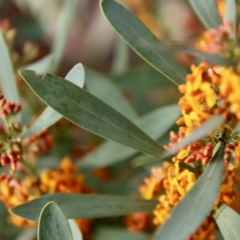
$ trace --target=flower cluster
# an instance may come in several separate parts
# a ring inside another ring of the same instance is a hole
[[[171,211],[179,202],[186,194],[196,182],[199,175],[190,171],[186,169],[181,168],[178,163],[172,164],[163,164],[163,168],[159,168],[159,172],[160,171],[165,173],[162,173],[163,178],[156,178],[156,175],[152,174],[149,178],[144,179],[144,184],[140,188],[140,192],[142,197],[146,199],[152,199],[156,198],[155,195],[159,199],[159,203],[153,212],[154,216],[153,223],[156,225],[161,225],[170,217]],[[239,173],[236,169],[232,164],[228,164],[225,169],[225,173],[221,188],[217,197],[214,205],[213,210],[217,208],[220,203],[230,204],[235,199],[236,195],[234,188],[235,183],[240,182]],[[215,223],[212,217],[208,216],[202,224],[191,237],[188,238],[188,240],[200,239],[215,239],[215,236],[213,232],[215,228]],[[140,223],[141,218],[139,218]]]
[[[0,199],[6,206],[9,209],[16,206],[24,203],[33,199],[41,196],[41,193],[38,187],[38,182],[36,178],[32,176],[28,176],[23,179],[16,179],[14,176],[10,175],[2,175],[0,178]],[[24,219],[15,215],[10,215],[10,222],[19,227],[23,227],[32,226],[36,224],[35,222]]]
[[[192,73],[186,76],[186,83],[179,86],[179,90],[184,95],[179,99],[179,104],[182,110],[182,117],[176,121],[179,126],[180,124],[179,133],[170,133],[170,144],[165,146],[166,150],[170,148],[180,141],[212,116],[220,113],[225,119],[223,126],[220,126],[218,131],[211,133],[205,138],[191,144],[180,150],[178,154],[173,159],[174,162],[180,162],[191,163],[196,161],[200,161],[205,164],[208,163],[212,156],[212,151],[217,142],[220,138],[220,132],[224,129],[226,129],[226,135],[223,139],[226,145],[225,152],[226,152],[225,161],[229,161],[231,155],[233,156],[236,167],[239,163],[239,136],[238,131],[234,131],[237,123],[240,119],[240,101],[239,97],[240,77],[232,68],[228,67],[216,66],[211,68],[207,68],[207,64],[203,63],[198,66],[192,66]]]
[[[239,42],[240,36],[240,25],[236,31],[231,21],[227,19],[223,19],[223,24],[215,28],[207,30],[197,39],[195,45],[198,49],[211,54],[217,54],[229,60],[230,60],[230,62],[236,66],[236,72],[239,73],[240,71],[240,64],[239,60],[240,54],[240,46],[238,42]],[[212,65],[209,61],[207,65]]]
[[[235,42],[233,38],[233,33],[234,31],[232,22],[230,20],[224,19],[223,24],[216,28],[211,29],[206,31],[197,39],[196,44],[196,48],[200,49],[209,53],[220,53],[232,51],[236,50],[236,46]],[[230,57],[230,55],[227,56]]]
[[[91,192],[90,188],[85,184],[83,175],[76,172],[76,165],[73,164],[69,158],[64,158],[60,163],[59,167],[55,169],[50,169],[40,172],[38,176],[26,176],[22,179],[17,180],[14,176],[7,174],[1,175],[0,180],[0,200],[4,202],[7,208],[11,208],[18,205],[34,199],[48,193],[68,192],[69,193],[87,193]],[[35,225],[36,223],[19,217],[14,215],[10,215],[10,221],[17,226],[21,227],[25,227]],[[76,222],[83,232],[89,232],[90,225],[90,221],[86,219],[76,219]]]
[[[69,158],[64,158],[61,162],[58,169],[48,169],[42,172],[41,173],[39,177],[40,179],[39,189],[40,188],[42,192],[56,193],[59,192],[80,193],[89,193],[90,191],[89,187],[84,183],[84,177],[82,174],[76,173],[77,167],[77,166],[73,164]]]
[[[27,138],[20,138],[23,129],[17,117],[21,109],[21,104],[9,101],[1,94],[0,97],[0,117],[1,121],[0,128],[0,169],[2,170],[0,176],[0,199],[6,206],[8,208],[21,204],[34,198],[41,196],[41,192],[38,186],[39,182],[36,176],[34,176],[36,169],[36,155],[51,149],[52,145],[52,136],[50,136],[46,130]],[[11,221],[18,226],[28,226],[33,224],[33,223],[16,216],[11,216]],[[2,167],[8,167],[5,169]]]
[[[39,176],[39,188],[43,194],[50,193],[56,193],[60,192],[71,193],[88,193],[92,192],[90,188],[86,185],[84,180],[84,176],[77,172],[77,166],[72,163],[70,159],[66,157],[62,159],[58,168],[56,169],[48,169],[41,172]],[[86,234],[89,233],[91,220],[87,219],[74,219],[82,232]]]
[[[177,155],[172,158],[173,164],[165,163],[162,168],[152,169],[152,175],[144,180],[144,184],[140,188],[141,196],[146,199],[159,199],[159,203],[153,212],[154,216],[153,223],[156,225],[162,225],[169,217],[172,210],[193,186],[204,170],[206,165],[212,158],[214,148],[218,142],[224,142],[225,146],[225,154],[223,157],[225,162],[224,177],[219,192],[212,210],[216,210],[221,203],[230,205],[236,197],[235,185],[240,181],[238,166],[239,166],[239,155],[240,135],[235,128],[237,123],[240,119],[240,77],[231,67],[216,66],[209,68],[206,63],[201,63],[200,65],[191,67],[192,72],[186,77],[186,83],[179,86],[179,90],[183,95],[179,101],[179,105],[182,111],[182,115],[176,122],[180,126],[178,133],[170,132],[170,142],[164,149],[170,149],[204,123],[212,116],[217,114],[223,116],[225,121],[216,131],[212,132],[207,136],[182,148],[178,151]],[[206,219],[193,235],[188,238],[189,240],[200,239],[215,239],[213,231],[215,227],[214,219],[209,215]],[[181,162],[189,164],[196,170],[192,171],[180,167]],[[224,132],[224,136],[220,134]]]
[[[2,166],[10,166],[13,172],[18,168],[22,169],[28,160],[28,162],[37,154],[44,152],[52,148],[52,136],[49,135],[46,130],[27,138],[21,138],[20,135],[22,131],[21,124],[17,120],[17,115],[21,109],[21,104],[9,101],[0,94],[0,117],[3,123],[0,127],[0,162]]]
[[[7,100],[0,94],[0,116],[2,124],[0,126],[0,169],[3,167],[10,167],[10,172],[8,168],[4,169],[0,175],[0,199],[8,209],[16,206],[49,193],[56,193],[60,192],[71,193],[88,193],[92,191],[90,189],[85,183],[83,175],[76,172],[77,170],[77,166],[73,164],[69,158],[64,158],[60,163],[59,167],[55,169],[47,169],[40,172],[37,168],[37,158],[39,154],[47,151],[52,148],[52,136],[48,134],[48,130],[44,130],[37,134],[28,137],[22,138],[21,134],[27,127],[22,128],[21,124],[16,120],[21,109],[21,105]],[[37,223],[19,217],[11,214],[9,221],[19,227],[27,227]],[[90,220],[86,219],[76,219],[76,222],[81,229],[83,233],[89,233],[90,227]]]

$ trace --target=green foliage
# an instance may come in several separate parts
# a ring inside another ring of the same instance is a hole
[[[121,196],[97,195],[91,194],[73,194],[61,193],[59,194],[55,194],[47,195],[43,197],[36,199],[11,209],[11,212],[22,217],[26,218],[30,220],[37,220],[44,205],[50,201],[54,201],[61,209],[67,218],[94,218],[116,216],[121,216],[132,213],[139,212],[145,212],[152,211],[158,201],[152,200],[146,200],[138,198],[129,197]]]
[[[214,217],[219,228],[225,240],[235,240],[240,239],[240,233],[239,229],[240,223],[240,215],[231,208],[226,205],[223,205],[215,212]]]
[[[113,83],[99,74],[89,69],[86,69],[86,86],[90,93],[91,93],[98,98],[119,112],[131,120],[137,119],[138,115],[133,108],[121,94],[117,88]],[[111,97],[109,97],[109,93],[111,93]]]
[[[73,237],[73,240],[82,240],[83,238],[82,234],[79,228],[74,220],[70,219],[69,221],[68,219],[69,226],[70,226]]]
[[[120,39],[118,39],[115,51],[115,57],[112,64],[112,71],[114,74],[118,74],[126,71],[126,70],[128,66],[129,52],[129,48],[125,42]]]
[[[49,202],[49,203],[45,205],[41,212],[39,219],[38,232],[38,240],[73,240],[73,238],[70,227],[67,220],[60,209],[57,205],[57,204],[53,202]]]
[[[6,240],[15,238],[19,233],[19,229],[13,225],[9,224],[7,220],[7,219],[9,216],[9,214],[3,203],[0,200],[0,239],[3,240],[7,239]]]
[[[55,73],[58,68],[59,64],[61,60],[65,45],[67,39],[70,26],[72,20],[76,9],[76,5],[77,1],[75,0],[64,0],[63,6],[59,17],[57,29],[54,41],[52,47],[52,55],[53,53],[52,61],[51,65],[48,72]]]
[[[188,0],[192,7],[195,12],[206,28],[214,28],[218,26],[222,23],[222,21],[218,12],[216,1],[217,0],[207,0],[209,1],[201,0]]]
[[[0,78],[1,88],[4,95],[7,99],[12,101],[19,102],[18,90],[17,89],[14,73],[14,71],[11,60],[7,45],[6,44],[3,38],[2,32],[0,29],[0,50],[1,54],[0,63]]]
[[[170,81],[166,77],[150,66],[142,66],[132,69],[120,74],[115,74],[111,76],[111,78],[116,85],[124,89],[128,89],[134,91],[147,93],[145,92],[155,89],[163,89],[171,87],[175,88]],[[146,80],[146,75],[148,79]]]
[[[224,122],[224,117],[221,115],[214,115],[205,122],[198,128],[194,130],[191,134],[186,137],[172,148],[164,153],[163,152],[162,158],[165,158],[170,156],[178,152],[178,150],[186,146],[191,143],[196,141],[204,137],[208,134],[212,132]]]
[[[122,115],[89,93],[73,84],[58,77],[50,74],[48,74],[41,80],[31,71],[24,70],[20,72],[22,76],[36,94],[52,108],[74,123],[90,131],[103,137],[117,142],[154,156],[159,156],[161,150],[159,145],[138,128],[135,125]]]
[[[20,135],[22,137],[28,137],[35,134],[40,132],[43,130],[48,128],[62,118],[62,115],[57,112],[50,107],[48,106],[37,119],[29,128]],[[84,70],[82,65],[81,64],[77,64],[69,71],[65,78],[67,80],[81,87],[83,87],[84,83]]]
[[[84,158],[80,159],[79,164],[79,168],[94,167],[103,167],[118,163],[127,159],[133,156],[138,152],[133,149],[124,146],[110,141],[102,143],[100,147],[86,155]],[[180,114],[179,107],[176,105],[169,105],[171,106],[166,106],[158,109],[140,118],[136,119],[135,124],[153,139],[156,140],[163,136],[166,132],[176,121]]]
[[[155,68],[166,77],[170,80],[176,84],[183,83],[186,73],[185,71],[176,61],[163,45],[160,44],[158,40],[144,24],[136,18],[133,14],[118,3],[112,0],[102,0],[101,3],[102,10],[108,21],[112,24],[115,29],[120,35],[129,45],[138,54],[146,61]]]
[[[234,0],[226,0],[226,8],[224,16],[224,18],[231,21],[233,25],[233,31],[232,35],[236,38],[236,28],[237,22],[236,24],[237,19],[236,12],[236,1]]]

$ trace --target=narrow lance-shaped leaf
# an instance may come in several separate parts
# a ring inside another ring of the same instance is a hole
[[[159,41],[143,23],[138,19],[128,10],[118,3],[112,0],[101,0],[101,7],[104,14],[108,20],[113,26],[120,35],[129,45],[135,52],[156,69],[174,83],[178,84],[184,82],[186,72],[177,62],[164,46],[161,46],[161,49],[157,48],[152,49],[151,44],[156,45],[160,45]]]
[[[73,240],[82,240],[83,238],[82,234],[78,226],[74,220],[70,219],[69,218],[68,222],[71,229],[72,234],[73,236]]]
[[[183,198],[176,206],[173,210],[171,214],[169,219],[165,223],[165,224],[157,229],[155,240],[159,240],[163,239],[166,240],[170,240],[174,239],[183,240],[187,239],[194,233],[204,220],[207,216],[211,210],[220,188],[222,182],[224,166],[224,162],[223,158],[224,154],[224,146],[223,144],[210,162],[208,166],[195,184]]]
[[[95,218],[102,217],[121,216],[132,213],[139,212],[145,212],[152,211],[158,202],[154,200],[146,200],[138,198],[129,197],[121,196],[99,195],[91,194],[71,194],[61,193],[59,194],[53,194],[42,197],[23,204],[13,208],[10,211],[14,214],[27,219],[35,221],[39,218],[39,215],[44,205],[50,201],[56,202],[63,212],[67,218]]]
[[[69,224],[67,220],[61,210],[57,205],[57,204],[53,202],[50,202],[44,206],[40,215],[38,229],[38,240],[61,240],[59,239],[68,240],[73,240],[73,238]]]
[[[216,0],[189,0],[190,3],[192,7],[195,12],[206,28],[215,28],[223,23],[222,22],[222,21],[218,11]]]
[[[1,55],[0,60],[0,77],[1,87],[4,95],[8,100],[16,102],[19,102],[19,99],[18,92],[15,80],[14,71],[10,57],[9,52],[3,37],[1,30],[0,31],[0,51]]]
[[[55,110],[48,106],[30,127],[19,136],[24,137],[28,137],[32,135],[36,134],[47,128],[51,126],[55,123],[62,118],[62,115],[55,111]],[[79,63],[74,66],[67,74],[65,79],[81,87],[83,87],[84,83],[84,70],[83,65]]]
[[[118,90],[116,86],[111,82],[99,74],[89,69],[85,69],[86,75],[86,86],[90,93],[91,93],[95,96],[115,109],[131,120],[138,118],[138,115],[131,105],[128,102],[121,94]]]
[[[240,122],[237,122],[239,123],[235,126],[234,131],[235,132],[240,131]]]
[[[226,9],[224,15],[224,19],[230,20],[231,21],[233,25],[233,30],[232,35],[235,39],[236,35],[236,22],[237,18],[236,13],[236,4],[235,0],[226,0]]]
[[[224,65],[234,65],[235,63],[233,60],[229,59],[226,58],[219,54],[214,54],[203,51],[200,50],[193,47],[194,46],[178,45],[165,45],[167,49],[174,51],[180,52],[184,52],[197,57],[200,60],[202,60],[217,64]]]
[[[84,158],[80,159],[79,164],[79,168],[98,167],[102,167],[111,165],[124,160],[132,156],[138,152],[135,150],[114,142],[106,141],[95,150],[86,155]],[[136,125],[155,140],[159,139],[163,135],[167,132],[167,131],[175,122],[180,115],[180,111],[178,105],[169,105],[171,106],[166,106],[158,109],[140,118],[135,121]]]
[[[121,40],[123,39],[118,38],[116,43],[115,45],[114,60],[113,58],[112,68],[111,70],[112,74],[119,74],[126,71],[127,69],[129,57],[129,48],[125,41]]]
[[[57,31],[52,46],[53,59],[49,71],[53,73],[56,72],[57,69],[61,60],[61,59],[64,49],[70,27],[71,22],[73,18],[75,10],[76,10],[76,0],[64,0],[63,6],[59,17],[58,22]]]
[[[18,234],[19,234],[20,231],[19,227],[18,229],[15,225],[9,223],[8,218],[9,220],[9,213],[7,209],[6,208],[5,204],[1,201],[0,202],[0,234],[1,238],[6,239],[15,239]]]
[[[159,145],[130,121],[118,112],[86,91],[78,87],[72,83],[56,76],[48,74],[42,79],[40,79],[31,71],[24,70],[20,72],[22,76],[36,94],[46,103],[69,120],[79,126],[85,129],[103,137],[117,142],[133,148],[150,155],[159,156],[161,150]]]
[[[239,240],[240,238],[240,215],[227,205],[223,205],[215,212],[214,217],[219,228],[225,240]]]
[[[163,75],[162,75],[155,69],[150,66],[146,65],[147,66],[143,66],[132,69],[124,73],[116,75],[112,75],[111,78],[115,84],[121,88],[130,90],[136,92],[143,93],[141,92],[145,93],[150,90],[154,89],[159,88],[164,91],[165,88],[173,88],[172,82],[171,82]],[[146,76],[148,76],[148,80],[146,82]]]
[[[15,238],[12,239],[19,240],[32,240],[36,238],[37,232],[37,227],[32,227],[30,228],[25,228],[24,230],[20,229],[22,230],[19,235]],[[8,228],[7,230],[9,231]]]

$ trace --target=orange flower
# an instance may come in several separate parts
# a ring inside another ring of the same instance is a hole
[[[29,176],[20,182],[18,181],[13,178],[9,181],[7,178],[0,182],[0,200],[3,201],[8,209],[24,203],[33,199],[41,196],[41,194],[39,190],[36,185],[37,182],[35,178]],[[17,216],[11,214],[9,220],[14,224],[19,227],[26,227],[36,225],[36,222],[30,221]]]
[[[236,168],[239,164],[239,153],[238,149],[240,137],[238,133],[233,130],[240,119],[240,77],[231,67],[215,66],[210,68],[204,63],[199,64],[201,65],[191,67],[192,72],[186,76],[186,83],[179,86],[179,90],[183,95],[178,102],[182,110],[182,116],[177,120],[177,124],[180,125],[178,133],[170,133],[170,143],[164,147],[165,149],[169,149],[179,142],[211,117],[215,114],[222,114],[225,118],[225,122],[219,129],[227,128],[225,139],[224,140],[227,146],[226,151],[225,162],[229,161],[231,155],[233,156]],[[191,163],[197,161],[201,161],[205,164],[208,163],[212,156],[212,151],[219,137],[217,132],[211,133],[206,138],[190,144],[182,149],[180,149],[177,155],[173,158],[173,162],[182,162]]]
[[[163,187],[165,190],[165,194],[160,194],[159,198],[159,203],[153,212],[154,216],[153,223],[156,225],[161,225],[169,218],[172,208],[177,205],[180,201],[196,182],[196,177],[194,173],[189,171],[190,170],[180,168],[177,163],[173,165],[168,164],[163,167],[162,171],[166,173],[163,182]],[[208,217],[196,231],[193,235],[188,238],[188,240],[194,240],[201,239],[199,240],[211,239],[215,239],[215,236],[213,232],[215,228],[215,224],[212,218]],[[151,185],[148,185],[148,182],[145,181],[145,188],[149,186],[151,190]],[[140,188],[141,189],[142,185]]]
[[[234,30],[233,31],[233,26],[232,22],[228,19],[224,19],[222,24],[215,28],[207,30],[198,38],[195,45],[199,49],[209,53],[222,53],[226,55],[226,57],[230,57],[231,54],[235,52],[238,47],[235,43],[232,34]]]
[[[149,213],[135,213],[130,215],[125,218],[125,223],[126,225],[128,230],[133,232],[142,230],[147,228],[149,224],[149,217],[150,219]]]
[[[144,184],[140,186],[140,190],[141,196],[145,199],[151,199],[155,197],[162,187],[162,182],[165,177],[165,173],[163,169],[161,168],[153,168],[151,172],[152,172],[152,174],[149,178],[145,178],[144,180]],[[164,165],[167,165],[169,163],[164,163]]]
[[[86,193],[90,192],[90,191],[89,187],[85,184],[84,180],[84,176],[81,174],[75,173],[76,169],[77,169],[76,165],[72,164],[71,160],[70,159],[66,157],[61,162],[59,168],[54,170],[52,169],[43,171],[40,175],[40,188],[42,192],[47,192],[54,193],[59,192],[80,193]]]
[[[52,169],[46,170],[41,173],[40,174],[40,182],[39,186],[40,190],[44,193],[55,193],[59,192],[72,193],[90,193],[91,191],[89,187],[86,184],[84,180],[84,176],[81,174],[76,172],[77,168],[77,166],[73,164],[69,158],[65,157],[66,158],[63,158],[58,169]],[[84,234],[88,234],[90,230],[90,226],[91,220],[87,219],[75,219],[75,220],[77,224],[81,229],[81,230]]]
[[[162,225],[169,217],[173,208],[177,205],[186,194],[190,190],[197,180],[197,178],[200,176],[186,169],[181,168],[178,163],[173,164],[175,165],[169,164],[165,165],[162,170],[158,169],[158,172],[164,172],[164,179],[161,179],[162,184],[162,188],[153,194],[147,199],[153,199],[158,198],[159,202],[153,212],[154,216],[153,223],[156,225]],[[239,175],[239,171],[234,168],[233,164],[228,163],[225,168],[225,172],[221,187],[213,208],[213,210],[216,210],[220,203],[224,203],[230,205],[236,197],[235,186],[240,180]],[[214,230],[216,226],[214,221],[209,215],[206,219],[196,231],[193,235],[188,238],[188,240],[207,239],[215,239]],[[152,192],[152,184],[149,184],[150,181],[145,180],[144,183],[140,188],[141,193],[144,186],[144,193]],[[153,173],[148,179],[155,179]],[[162,193],[164,189],[166,193]],[[132,224],[131,226],[133,227],[136,225]],[[140,221],[140,218],[137,219]]]

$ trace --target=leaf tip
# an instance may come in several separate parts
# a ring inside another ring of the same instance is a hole
[[[36,72],[34,70],[30,70],[22,69],[23,70],[18,70],[19,75],[20,75],[23,79],[25,75],[28,74],[36,75]]]

